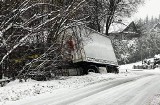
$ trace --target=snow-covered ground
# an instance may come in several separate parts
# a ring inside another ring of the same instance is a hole
[[[112,74],[110,73],[106,74],[92,73],[88,74],[90,75],[78,76],[60,77],[60,78],[56,80],[46,81],[39,81],[29,80],[26,82],[19,83],[19,80],[14,80],[16,81],[11,82],[5,86],[0,88],[0,104],[2,104],[2,105],[8,101],[14,101],[30,97],[37,96],[40,94],[52,93],[56,93],[54,94],[61,92],[68,91],[76,89],[87,86],[93,84],[103,81],[107,81],[119,78],[127,78],[137,76],[137,74],[126,72],[128,73],[123,73],[125,72],[118,74]]]
[[[120,73],[118,74],[114,74],[108,73],[104,74],[96,73],[91,73],[88,75],[81,76],[77,76],[61,77],[55,80],[45,81],[41,81],[29,80],[26,82],[19,83],[19,81],[17,80],[11,82],[5,86],[0,88],[0,105],[8,105],[10,102],[10,105],[15,101],[20,100],[34,99],[36,97],[43,97],[50,94],[54,95],[65,92],[70,91],[84,87],[88,86],[105,81],[109,81],[119,79],[126,78],[130,78],[146,74],[151,73],[160,73],[160,69],[150,70],[139,70],[137,73],[137,70],[134,70],[132,69],[133,65],[139,64],[142,62],[138,62],[138,63],[124,65],[120,66]],[[159,96],[160,95],[155,95],[156,102],[158,102],[157,100]],[[155,100],[152,100],[154,101],[150,103],[155,103]],[[159,105],[157,104],[150,104],[153,105]],[[160,103],[160,100],[159,101]]]

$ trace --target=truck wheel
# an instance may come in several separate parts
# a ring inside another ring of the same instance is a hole
[[[95,70],[93,69],[88,69],[88,72],[94,72],[95,74]]]
[[[113,73],[118,74],[119,72],[119,70],[116,66],[112,68],[113,72]]]
[[[98,73],[99,71],[98,72],[98,67],[93,65],[94,66],[89,66],[88,69],[88,73],[91,72]]]
[[[115,71],[115,74],[118,74],[119,72],[119,70],[117,68]]]
[[[107,73],[111,73],[112,71],[111,67],[110,66],[106,66]]]
[[[118,74],[119,72],[118,68],[115,66],[106,66],[106,69],[108,73],[114,73]]]

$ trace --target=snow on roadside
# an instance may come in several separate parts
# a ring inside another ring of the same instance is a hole
[[[151,101],[149,105],[160,105],[160,94],[158,94],[154,96],[152,101]]]
[[[153,96],[151,101],[150,101],[149,105],[160,105],[160,93],[157,93],[157,94]],[[156,68],[155,70],[154,68],[154,73],[159,74],[160,74],[160,68]],[[150,72],[152,72],[151,70]]]
[[[7,101],[14,101],[30,97],[37,96],[40,94],[49,93],[53,93],[59,92],[59,89],[61,89],[63,93],[63,91],[67,91],[72,89],[76,89],[89,85],[94,84],[98,82],[105,81],[107,81],[119,78],[123,78],[136,76],[135,74],[127,72],[123,72],[123,73],[116,74],[110,73],[103,74],[97,73],[90,73],[89,75],[79,76],[77,76],[61,77],[57,80],[45,81],[41,81],[29,80],[26,82],[19,83],[19,81],[17,80],[11,82],[4,87],[1,87],[0,90],[0,104],[4,105]]]
[[[122,70],[125,69],[123,70],[129,69],[133,69],[133,65],[141,65],[143,63],[141,61],[139,62],[129,64],[123,65],[120,66],[120,70]]]
[[[130,64],[122,65],[119,67],[121,73],[125,73],[127,69],[128,73],[129,71],[131,75],[132,73],[133,75],[138,74],[160,74],[160,68],[150,69],[133,69],[133,65],[141,65],[142,63],[143,62],[139,62]],[[160,93],[157,93],[156,95],[151,98],[153,99],[151,99],[149,104],[147,105],[160,105]],[[153,59],[148,59],[151,60]]]

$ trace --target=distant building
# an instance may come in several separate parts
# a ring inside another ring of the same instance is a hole
[[[111,39],[115,39],[124,40],[130,40],[130,39],[139,37],[139,34],[136,26],[134,22],[131,22],[127,27],[120,32],[114,33],[115,32],[111,33],[110,34]]]

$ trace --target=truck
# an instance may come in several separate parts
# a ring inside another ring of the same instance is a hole
[[[84,27],[79,27],[75,29],[77,31],[75,31],[81,41],[80,46],[78,49],[74,49],[72,52],[72,60],[74,65],[76,65],[76,67],[81,69],[83,73],[84,74],[88,74],[88,72],[93,72],[98,73],[100,72],[99,69],[101,67],[105,68],[108,73],[119,73],[118,67],[118,63],[116,57],[112,44],[111,39],[107,36],[94,30],[89,28],[90,27],[82,26]],[[73,43],[77,43],[75,40]]]

